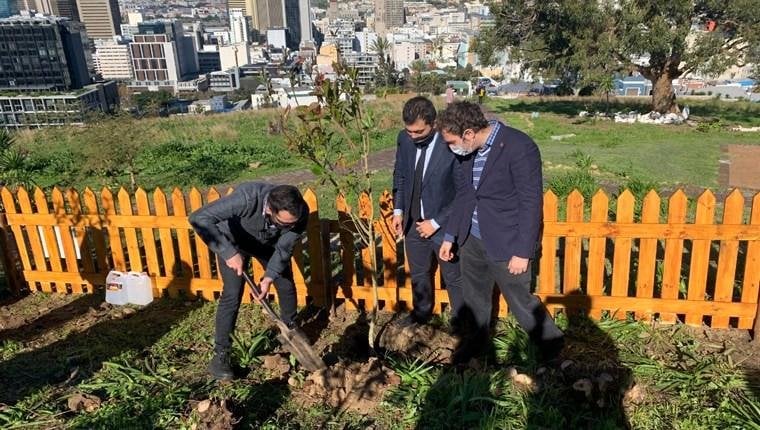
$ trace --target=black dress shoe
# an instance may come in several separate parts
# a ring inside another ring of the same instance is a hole
[[[214,356],[208,366],[208,372],[216,379],[220,381],[227,381],[233,379],[234,374],[233,373],[230,362],[231,363],[229,351],[223,351],[219,352],[215,352]]]

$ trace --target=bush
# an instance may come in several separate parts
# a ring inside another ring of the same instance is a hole
[[[242,153],[237,145],[227,145],[209,140],[204,140],[197,143],[172,141],[152,147],[138,156],[137,163],[140,167],[140,176],[144,179],[138,182],[148,188],[173,185],[181,186],[194,185],[210,185],[225,182],[235,178],[247,167],[246,154]]]
[[[597,180],[589,171],[583,170],[574,171],[562,174],[550,180],[548,186],[560,198],[568,196],[574,189],[578,189],[586,199],[590,198],[596,192],[599,187]]]

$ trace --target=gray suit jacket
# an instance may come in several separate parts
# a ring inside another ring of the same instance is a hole
[[[265,217],[263,213],[266,195],[277,185],[259,182],[242,183],[229,195],[210,203],[195,211],[189,217],[190,224],[211,250],[225,261],[237,253],[241,253],[256,256],[270,256],[265,275],[274,279],[280,276],[289,265],[293,250],[305,230],[308,219],[308,207],[300,216],[296,225],[287,229],[271,227],[267,228]]]

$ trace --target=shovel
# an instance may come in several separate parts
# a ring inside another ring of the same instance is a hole
[[[302,332],[288,327],[273,310],[265,299],[260,302],[266,313],[277,325],[280,332],[277,337],[282,346],[294,355],[299,363],[309,372],[317,371],[326,367],[325,363],[314,350],[307,339]],[[258,287],[250,278],[247,273],[243,272],[243,277],[255,296],[259,296],[260,292]]]

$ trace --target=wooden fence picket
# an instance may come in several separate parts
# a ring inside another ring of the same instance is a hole
[[[619,237],[614,239],[613,261],[611,296],[616,297],[628,297],[628,291],[630,271],[630,265],[632,245],[632,238],[626,237]],[[635,199],[633,195],[629,190],[625,190],[617,199],[616,220],[617,223],[632,223],[634,219],[634,211]],[[611,315],[619,319],[626,319],[626,309],[610,309]]]
[[[657,249],[659,241],[657,238],[641,238],[639,241],[639,250],[636,285],[636,297],[641,299],[645,298],[648,299],[654,297],[655,276],[657,269]],[[660,218],[661,200],[655,191],[650,191],[645,197],[642,205],[641,226],[660,224]],[[635,314],[638,319],[651,318],[651,312],[642,312],[640,311]]]
[[[589,248],[587,264],[588,269],[587,274],[586,294],[589,296],[595,296],[604,295],[604,280],[606,261],[606,237],[591,237],[589,240]],[[597,222],[602,223],[607,222],[608,218],[609,204],[609,199],[605,192],[600,190],[592,197],[591,216],[591,222]],[[597,319],[601,317],[601,312],[598,310],[591,310],[590,316]]]
[[[721,302],[732,302],[733,298],[735,278],[739,244],[739,240],[722,240],[720,244],[720,249],[717,270],[714,301]],[[722,225],[740,225],[742,222],[744,206],[744,198],[740,191],[735,190],[725,198]],[[717,315],[712,318],[712,326],[718,328],[728,328],[729,318],[723,315]]]
[[[665,253],[663,263],[663,272],[662,279],[661,298],[666,299],[678,299],[681,282],[682,254],[683,256],[684,242],[682,238],[668,238],[665,243]],[[687,198],[684,192],[679,189],[669,198],[667,224],[682,224],[686,221]],[[671,312],[660,313],[661,319],[667,323],[673,323],[676,319],[675,313]]]
[[[710,254],[711,240],[697,239],[692,241],[689,281],[688,288],[687,299],[691,301],[700,301],[705,300]],[[697,199],[697,206],[694,225],[710,225],[714,223],[715,206],[716,201],[713,193],[707,190]],[[685,323],[692,325],[698,325],[702,323],[703,315],[697,312],[687,312]]]
[[[556,268],[557,264],[557,247],[558,237],[548,234],[545,230],[542,237],[541,250],[541,254],[539,262],[538,289],[537,293],[546,294],[553,294],[557,292]],[[545,195],[543,201],[544,225],[552,224],[557,222],[558,202],[557,196],[550,190]]]
[[[35,271],[40,272],[44,272],[49,270],[43,249],[41,239],[37,225],[30,225],[26,227],[26,232],[29,239],[29,244],[31,253],[35,266]],[[17,192],[17,197],[21,214],[25,215],[34,213],[28,193],[24,187],[20,187]],[[39,281],[41,291],[46,292],[52,292],[52,283],[48,281]],[[57,242],[53,241],[50,246],[54,246]]]
[[[564,266],[562,292],[564,294],[577,294],[581,288],[580,282],[582,247],[581,237],[565,237],[565,245],[563,262]],[[567,198],[567,206],[566,221],[568,224],[579,223],[583,221],[584,209],[584,200],[583,196],[578,190],[574,190]]]

